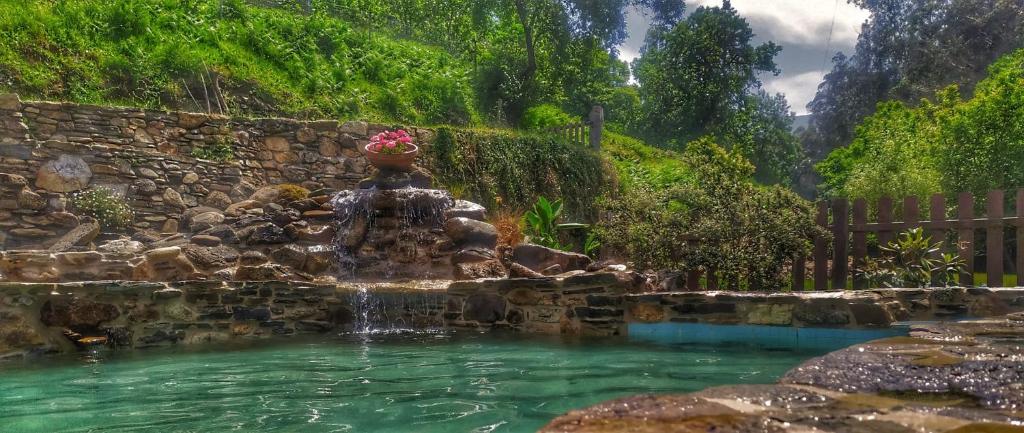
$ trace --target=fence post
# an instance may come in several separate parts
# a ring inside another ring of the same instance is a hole
[[[825,238],[821,236],[816,236],[814,240],[813,262],[814,264],[814,290],[828,290],[828,263],[827,246]],[[828,203],[825,201],[818,202],[816,223],[822,228],[828,228]]]
[[[903,207],[903,218],[902,231],[907,231],[914,228],[918,228],[920,221],[920,207],[918,199],[916,196],[908,196],[904,198]]]
[[[863,267],[866,261],[867,253],[866,230],[865,225],[867,221],[867,204],[865,199],[861,198],[855,200],[853,206],[853,221],[854,229],[852,237],[853,241],[852,251],[853,257],[853,262],[855,269]],[[854,289],[863,289],[867,288],[867,282],[861,272],[855,272],[854,276],[853,285]]]
[[[832,266],[832,290],[843,290],[847,288],[848,267],[849,223],[849,202],[845,199],[836,199],[833,203],[832,210],[834,242],[834,248]]]
[[[893,203],[891,197],[881,197],[878,202],[878,220],[880,227],[877,234],[878,244],[883,247],[887,246],[893,237],[892,233],[893,229],[891,225],[893,221]]]
[[[805,272],[806,260],[805,256],[802,254],[795,259],[794,259],[792,267],[792,283],[791,290],[795,292],[800,292],[805,291]]]
[[[958,209],[958,253],[965,263],[965,270],[961,273],[960,284],[963,286],[973,286],[974,282],[973,278],[974,266],[974,233],[973,216],[974,212],[973,208],[974,204],[973,196],[967,192],[963,192],[958,195],[957,205]]]
[[[601,145],[602,133],[604,121],[604,112],[603,107],[599,105],[594,105],[589,115],[589,124],[590,128],[589,135],[590,146],[596,151],[600,151]]]
[[[930,199],[930,205],[929,218],[931,222],[931,226],[928,232],[931,237],[933,242],[937,242],[942,241],[945,246],[946,232],[944,228],[946,219],[945,210],[945,197],[941,194],[933,194]]]
[[[988,192],[986,199],[986,217],[987,221],[986,234],[986,259],[987,287],[1002,287],[1003,279],[1003,237],[1004,193],[1001,189]]]
[[[1024,285],[1024,188],[1017,190],[1016,195],[1016,243],[1017,249],[1015,261],[1016,265],[1016,285],[1020,286]]]

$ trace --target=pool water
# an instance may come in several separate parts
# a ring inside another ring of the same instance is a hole
[[[590,340],[475,334],[421,334],[393,336],[352,336],[284,344],[252,343],[256,346],[201,351],[178,349],[113,352],[50,360],[0,364],[0,431],[11,433],[34,432],[418,432],[533,432],[563,412],[618,397],[640,393],[688,392],[723,384],[770,383],[805,359],[828,352],[826,348],[805,349],[738,344],[699,344],[606,339]]]

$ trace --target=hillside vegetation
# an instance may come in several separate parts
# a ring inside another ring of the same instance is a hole
[[[442,50],[352,27],[326,14],[304,15],[290,10],[249,6],[239,1],[193,0],[42,1],[38,0],[4,0],[0,2],[0,91],[14,91],[28,98],[107,104],[121,104],[255,115],[285,115],[306,118],[359,118],[425,124],[468,124],[477,120],[475,97],[469,67]]]

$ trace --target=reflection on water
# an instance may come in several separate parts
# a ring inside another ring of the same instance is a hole
[[[113,353],[97,352],[74,358],[0,365],[0,430],[5,432],[104,431],[161,432],[217,431],[276,432],[532,432],[558,414],[611,398],[643,392],[686,392],[729,383],[768,383],[803,360],[823,351],[768,350],[746,345],[656,344],[604,339],[599,341],[443,334],[410,335],[352,335],[329,341],[246,347],[221,347],[216,351],[157,350]]]

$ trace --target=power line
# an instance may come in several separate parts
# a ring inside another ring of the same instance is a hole
[[[827,62],[830,57],[831,43],[832,38],[838,10],[839,0],[835,0],[834,7],[833,16],[831,22],[829,31],[823,60],[821,70],[825,70]]]

